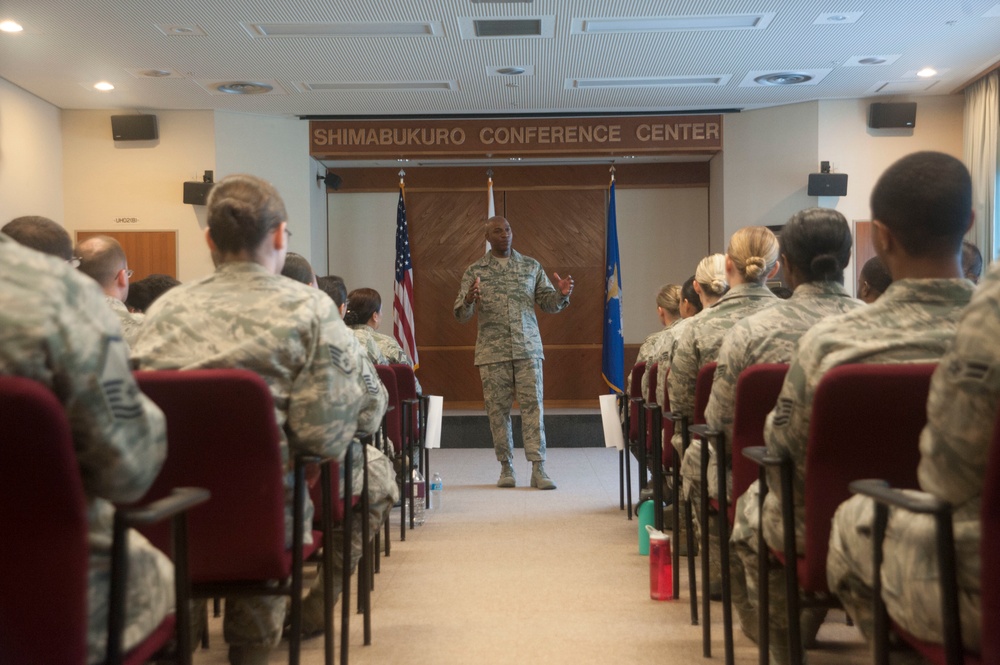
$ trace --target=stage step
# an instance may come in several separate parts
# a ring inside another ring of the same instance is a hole
[[[600,414],[596,409],[564,409],[553,412],[547,411],[544,418],[546,437],[547,448],[604,447],[603,433]],[[466,411],[452,412],[444,411],[442,425],[441,448],[493,448],[488,419],[485,413]],[[513,436],[515,448],[523,448],[521,433],[521,417],[516,411],[512,417]]]

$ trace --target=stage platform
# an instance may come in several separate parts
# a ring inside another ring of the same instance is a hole
[[[596,409],[547,409],[544,415],[547,448],[557,448],[603,447],[604,443],[600,412]],[[446,409],[443,414],[441,448],[492,448],[492,441],[487,416],[483,411]],[[515,409],[512,415],[513,436],[515,448],[523,448],[521,433],[521,419],[519,411]]]

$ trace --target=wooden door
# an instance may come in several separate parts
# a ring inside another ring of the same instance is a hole
[[[867,261],[876,256],[871,237],[871,222],[867,221],[854,221],[854,229],[855,279],[856,291],[861,282],[861,271]]]
[[[164,274],[176,278],[177,274],[177,231],[76,231],[76,240],[77,244],[93,236],[104,235],[114,238],[121,244],[127,258],[128,267],[134,271],[131,281],[137,281],[151,274]]]

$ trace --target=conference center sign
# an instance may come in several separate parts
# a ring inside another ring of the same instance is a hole
[[[722,147],[722,121],[720,115],[694,115],[690,116],[649,116],[546,118],[380,120],[310,120],[310,155],[318,159],[500,156],[511,157],[574,155],[612,155],[701,154],[718,152]]]

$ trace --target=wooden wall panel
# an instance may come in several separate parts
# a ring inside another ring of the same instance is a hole
[[[115,238],[121,244],[126,255],[129,268],[135,271],[130,281],[136,281],[152,274],[164,274],[177,278],[177,231],[76,231],[76,243],[98,235],[105,235]]]

